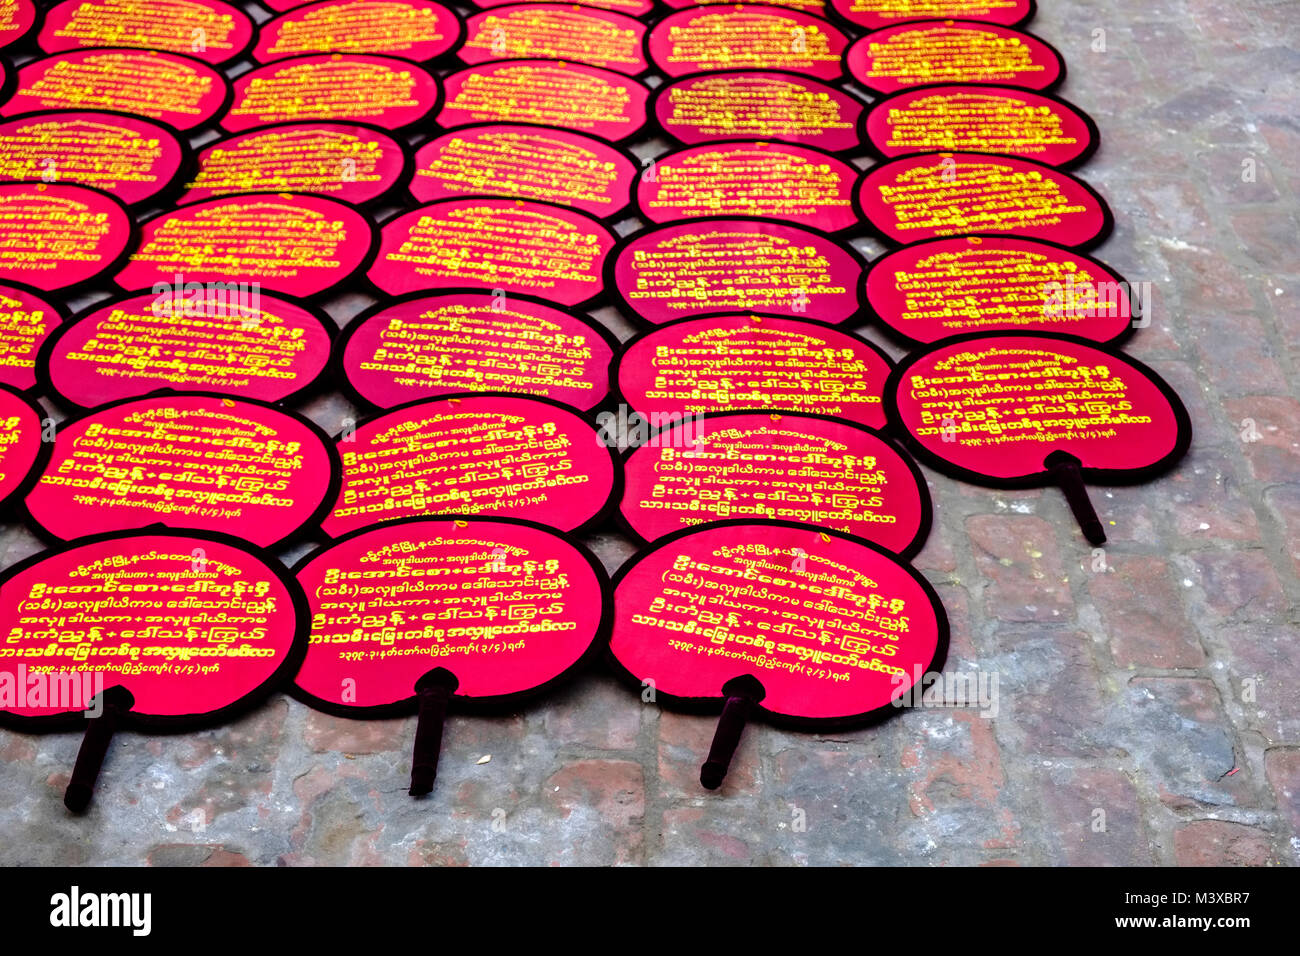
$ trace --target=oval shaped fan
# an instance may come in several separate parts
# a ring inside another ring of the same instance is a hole
[[[532,124],[556,127],[595,136],[612,143],[626,140],[641,130],[646,121],[646,103],[651,93],[644,84],[624,74],[583,64],[539,59],[492,61],[453,73],[444,79],[445,98],[436,123],[445,129],[486,122]]]
[[[1001,234],[1052,241],[1071,248],[1091,248],[1107,237],[1113,225],[1113,216],[1104,199],[1086,182],[1060,170],[1021,158],[988,154],[941,152],[902,157],[871,168],[859,183],[859,206],[869,225],[888,243],[911,243],[935,238],[980,233]]]
[[[983,235],[935,239],[902,247],[871,261],[866,278],[866,299],[872,314],[897,335],[913,343],[928,344],[953,335],[978,332],[1025,331],[1062,332],[1113,346],[1150,321],[1151,298],[1148,284],[1130,284],[1104,264],[1087,255],[1045,241],[1009,236]]]
[[[81,110],[63,110],[23,116],[0,122],[0,179],[33,180],[55,176],[58,181],[95,187],[109,193],[128,206],[170,196],[183,177],[190,151],[177,132],[160,122],[124,114]]]
[[[909,457],[879,432],[845,421],[800,412],[711,413],[663,428],[630,451],[624,465],[625,483],[619,515],[635,536],[648,542],[679,531],[726,519],[765,518],[803,522],[852,534],[909,559],[924,545],[931,523],[931,503],[923,476]]]
[[[610,607],[604,570],[586,550],[539,526],[514,519],[454,518],[412,518],[358,531],[306,557],[295,570],[312,612],[310,645],[291,693],[312,707],[348,718],[376,718],[418,713],[410,791],[413,797],[432,792],[447,708],[474,710],[504,707],[546,691],[577,669],[606,630]]]
[[[187,295],[184,288],[174,289],[175,295],[147,292],[95,303],[88,311],[56,329],[38,354],[36,374],[47,392],[59,401],[87,410],[111,401],[143,396],[161,389],[183,390],[201,387],[209,391],[268,402],[289,402],[315,389],[326,370],[334,322],[320,310],[260,291],[246,300],[200,287]]]
[[[65,795],[65,804],[76,813],[87,808],[112,736],[119,726],[144,732],[168,732],[221,723],[261,700],[295,672],[305,650],[309,617],[301,588],[274,559],[261,557],[242,542],[224,535],[148,529],[139,533],[94,535],[28,558],[0,573],[0,617],[6,622],[7,640],[0,652],[0,722],[28,732],[85,728],[85,735]]]
[[[128,399],[101,406],[74,420],[59,424],[50,461],[24,503],[32,523],[46,536],[64,542],[88,533],[136,529],[154,525],[228,533],[265,549],[284,544],[320,520],[339,485],[339,466],[335,451],[319,428],[299,415],[255,401],[205,393],[186,392]]]
[[[1186,453],[1191,441],[1191,420],[1174,390],[1153,371],[1133,358],[1073,336],[1032,333],[954,336],[903,359],[891,374],[884,397],[890,421],[923,463],[972,483],[1001,487],[1060,486],[1088,542],[1102,545],[1107,535],[1086,494],[1085,479],[1106,485],[1142,482],[1172,467]]]
[[[251,193],[215,198],[163,212],[142,224],[140,242],[114,280],[124,290],[174,286],[198,284],[200,292],[207,290],[232,292],[237,285],[241,300],[251,300],[259,289],[300,297],[320,295],[340,287],[369,264],[378,240],[377,231],[368,218],[345,202],[316,195],[280,193]]]
[[[638,215],[652,223],[663,223],[712,215],[768,218],[835,233],[854,228],[859,223],[853,204],[859,170],[840,159],[810,147],[759,141],[744,141],[701,145],[661,156],[646,165],[638,177],[636,193]]]
[[[177,203],[183,205],[238,194],[269,192],[311,193],[359,205],[380,199],[405,180],[410,162],[406,145],[375,126],[354,122],[340,123],[295,121],[253,128],[206,145],[198,154],[198,168]]]
[[[1055,48],[1036,36],[999,25],[959,20],[930,19],[910,21],[871,32],[855,41],[844,58],[849,75],[875,96],[886,95],[928,83],[972,84],[999,83],[1042,91],[1056,86],[1065,78],[1065,60]]]
[[[631,76],[640,76],[649,70],[644,44],[647,25],[625,14],[573,4],[531,2],[497,6],[488,11],[470,16],[466,22],[466,40],[456,52],[462,62],[472,65],[507,59],[529,58],[578,63],[610,70]]]
[[[827,151],[855,150],[863,143],[864,102],[838,88],[798,74],[770,71],[706,73],[680,79],[656,88],[652,109],[655,121],[665,135],[687,145],[736,139],[772,140],[817,147]]]
[[[606,512],[622,481],[618,458],[588,421],[573,410],[550,400],[495,393],[468,393],[403,404],[343,430],[336,442],[343,464],[343,482],[320,528],[330,538],[397,517],[443,514],[477,514],[532,519],[567,533],[592,525]]]
[[[934,589],[919,573],[878,547],[839,533],[797,523],[731,521],[671,535],[630,560],[614,577],[614,620],[609,653],[616,670],[644,690],[648,688],[669,707],[722,713],[710,753],[701,770],[701,784],[711,790],[721,785],[747,718],[755,713],[778,725],[811,731],[867,724],[895,713],[928,676],[942,668],[948,645],[948,621]]]
[[[400,214],[384,223],[377,255],[367,277],[386,296],[468,286],[536,296],[570,308],[590,303],[604,293],[603,268],[615,241],[614,235],[594,218],[574,209],[553,204],[492,197],[440,200]]]
[[[662,17],[649,32],[645,43],[651,59],[661,72],[671,78],[699,72],[742,70],[777,70],[793,72],[830,82],[842,78],[844,54],[849,44],[846,34],[823,18],[779,6],[746,3],[742,4],[709,4],[701,8],[680,10]]]
[[[481,290],[464,290],[385,301],[360,314],[345,328],[335,350],[335,367],[341,386],[357,404],[374,408],[390,408],[416,400],[469,391],[511,392],[548,398],[586,412],[601,403],[609,392],[609,368],[619,344],[605,328],[584,316],[529,297],[499,294]]]
[[[354,3],[350,0],[325,0],[297,6],[261,25],[252,56],[258,63],[268,63],[291,56],[316,53],[382,54],[421,63],[436,59],[454,48],[461,39],[463,28],[459,18],[447,7],[429,0]]]
[[[879,428],[886,424],[881,395],[893,363],[872,343],[824,324],[765,315],[741,314],[710,316],[670,323],[630,340],[616,361],[613,373],[622,399],[654,427],[707,412],[763,409],[801,411],[832,416]]]
[[[639,163],[613,145],[573,131],[520,124],[487,124],[456,129],[423,143],[415,154],[415,170],[409,187],[411,195],[420,203],[474,195],[489,195],[549,202],[567,206],[609,222],[627,207]]]

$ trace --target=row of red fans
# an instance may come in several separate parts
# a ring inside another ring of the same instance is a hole
[[[1112,215],[1097,192],[1064,171],[1097,148],[1097,127],[1080,111],[1046,92],[1065,76],[1060,55],[1019,27],[1034,11],[1019,0],[926,2],[922,21],[912,0],[688,7],[645,26],[641,0],[605,7],[518,3],[460,19],[423,0],[299,5],[261,27],[225,3],[195,3],[184,25],[134,2],[125,26],[109,27],[114,0],[77,0],[10,32],[43,55],[5,71],[0,197],[0,275],[9,352],[1,492],[42,535],[67,544],[6,570],[1,587],[0,717],[35,728],[79,725],[86,715],[53,699],[76,693],[96,707],[66,801],[84,809],[116,721],[158,731],[222,720],[292,679],[295,697],[347,717],[419,712],[411,793],[430,792],[446,707],[513,706],[601,654],[649,700],[724,713],[701,782],[718,787],[750,713],[799,728],[863,725],[897,711],[944,665],[949,626],[933,587],[907,563],[929,533],[930,496],[900,440],[926,464],[981,484],[1060,484],[1090,542],[1105,539],[1082,482],[1135,482],[1173,465],[1191,441],[1186,411],[1155,373],[1115,351],[1142,310],[1128,283],[1083,252],[1107,236]],[[332,383],[373,415],[345,423],[335,439],[284,406]],[[646,547],[609,582],[574,533],[606,526],[612,516]],[[646,330],[623,346],[581,310],[612,301]],[[917,350],[898,363],[847,328],[867,318]],[[267,550],[306,532],[329,541],[288,573]],[[327,307],[352,290],[380,299],[337,336]],[[655,129],[686,147],[641,161],[622,146]],[[903,246],[867,266],[846,239],[864,232]],[[57,426],[19,390],[41,393],[80,414]],[[118,294],[69,313],[63,305],[111,280]],[[846,160],[864,148],[886,161],[860,172]],[[231,136],[191,143],[214,121]],[[628,214],[655,225],[617,236]],[[261,66],[227,79],[247,52]],[[836,87],[847,77],[877,103]],[[633,79],[656,69],[657,89]]]

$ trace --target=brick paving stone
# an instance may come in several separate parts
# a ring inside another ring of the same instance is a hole
[[[312,750],[318,752],[351,754],[404,753],[411,750],[415,726],[415,718],[397,718],[378,720],[357,720],[326,714],[314,710],[307,713],[304,731],[305,741]]]
[[[1253,395],[1226,401],[1225,408],[1229,422],[1237,434],[1252,473],[1257,481],[1266,484],[1300,481],[1300,401],[1287,396]]]
[[[1183,613],[1181,597],[1168,562],[1156,557],[1126,555],[1113,557],[1106,564],[1107,571],[1088,574],[1084,580],[1110,637],[1111,654],[1120,667],[1136,666],[1169,669],[1198,667],[1204,662],[1205,656],[1193,629]]]
[[[1300,683],[1300,656],[1295,653],[1296,631],[1294,627],[1269,623],[1244,622],[1224,629],[1219,639],[1226,652],[1217,656],[1216,664],[1226,665],[1237,724],[1259,733],[1269,744],[1300,743],[1300,696],[1294,691]]]
[[[1150,367],[1174,388],[1187,410],[1192,424],[1193,442],[1208,447],[1213,447],[1239,441],[1240,419],[1234,419],[1222,400],[1210,388],[1207,382],[1187,362],[1159,360],[1149,363]]]
[[[1184,315],[1185,320],[1192,329],[1208,382],[1223,395],[1235,396],[1283,392],[1286,387],[1286,375],[1281,366],[1277,351],[1264,332],[1263,323],[1252,313],[1225,313],[1217,311]]]
[[[896,752],[901,738],[894,723],[862,732],[863,737],[833,750],[804,740],[792,740],[789,746],[771,758],[772,772],[762,810],[774,863],[817,865],[869,862],[875,865],[894,865],[924,860],[899,843],[899,835],[912,822],[908,807],[908,783]]]
[[[659,865],[742,866],[762,862],[762,841],[750,827],[714,804],[706,808],[684,807],[663,811],[658,829],[659,844],[652,861]]]
[[[934,500],[934,511],[930,533],[921,552],[917,554],[912,563],[920,570],[952,573],[957,567],[956,556],[952,542],[953,536],[945,523],[946,513],[940,509],[945,507],[937,500]],[[927,483],[932,499],[937,499],[935,481],[930,479]]]
[[[1279,812],[1284,821],[1282,836],[1288,836],[1287,830],[1289,824],[1289,837],[1286,841],[1291,850],[1293,864],[1300,861],[1300,749],[1274,748],[1265,753],[1265,775],[1274,795]]]
[[[583,845],[566,848],[564,855],[553,858],[551,862],[581,862],[591,865],[612,865],[639,862],[643,836],[642,827],[646,813],[646,799],[643,770],[638,762],[624,760],[583,760],[569,764],[546,780],[543,790],[548,804],[558,813],[561,824],[580,825],[583,833]],[[518,831],[525,834],[521,824]]]
[[[1003,652],[985,661],[985,666],[997,672],[998,707],[994,725],[1005,749],[1023,757],[1066,757],[1097,760],[1123,755],[1123,750],[1113,738],[1113,730],[1107,726],[1107,696],[1102,689],[1102,675],[1094,662],[1089,635],[1081,631],[1037,629],[1003,638]]]
[[[1052,770],[1039,775],[1038,793],[1046,812],[1045,829],[1037,838],[1047,862],[1057,865],[1088,866],[1136,866],[1153,864],[1153,853],[1144,832],[1136,789],[1128,778],[1118,771],[1092,768],[1071,770]]]
[[[717,716],[684,714],[661,710],[658,720],[658,748],[657,769],[661,795],[668,799],[699,797],[703,791],[699,782],[700,767],[707,757],[717,723]],[[758,728],[752,725],[746,728],[719,793],[751,792],[756,789],[759,772]]]
[[[1243,804],[1252,802],[1249,786],[1250,773],[1244,770],[1226,777],[1242,760],[1234,736],[1229,729],[1217,688],[1209,680],[1197,678],[1137,678],[1129,682],[1125,718],[1125,737],[1128,749],[1144,778],[1150,782],[1162,803],[1175,808]]]
[[[1249,261],[1264,269],[1293,273],[1300,272],[1300,252],[1296,250],[1295,237],[1300,229],[1295,217],[1272,208],[1262,209],[1249,209],[1230,215],[1230,222],[1246,253]]]
[[[1271,512],[1281,522],[1283,544],[1296,572],[1293,578],[1300,577],[1300,485],[1286,485],[1270,488],[1262,497]]]
[[[1277,169],[1280,174],[1293,181],[1300,175],[1300,132],[1296,129],[1289,117],[1261,117],[1259,125],[1261,135],[1267,146],[1265,154],[1270,166]]]
[[[1185,308],[1191,306],[1213,311],[1240,311],[1255,308],[1255,285],[1238,265],[1204,243],[1208,241],[1203,231],[1199,231],[1188,238],[1179,238],[1176,234],[1151,236],[1174,277],[1179,298]]]
[[[539,708],[540,718],[548,736],[571,747],[583,747],[612,751],[626,751],[636,748],[643,716],[647,709],[636,692],[605,675],[593,676],[573,684],[547,699],[545,706]]]
[[[965,588],[948,584],[939,584],[936,589],[949,622],[950,636],[948,654],[948,667],[959,667],[967,669],[978,664],[980,654],[975,645],[968,593]]]
[[[1205,631],[1214,629],[1229,621],[1277,619],[1285,614],[1288,603],[1279,578],[1268,556],[1263,551],[1235,551],[1223,549],[1198,551],[1180,557],[1176,563],[1188,575],[1182,579],[1193,614],[1193,619]]]
[[[1198,820],[1179,827],[1175,833],[1175,855],[1179,866],[1213,866],[1217,867],[1268,866],[1277,860],[1269,835],[1258,828],[1221,820]]]
[[[1196,158],[1203,173],[1204,181],[1219,202],[1228,204],[1277,202],[1280,197],[1275,180],[1263,158],[1237,146],[1217,146],[1198,153]]]
[[[1006,775],[994,727],[996,719],[983,718],[975,708],[948,709],[925,708],[902,719],[903,738],[900,762],[907,784],[907,798],[912,818],[897,837],[905,850],[919,861],[965,865],[981,861],[980,850],[990,851],[986,856],[1001,855],[1020,846],[1021,829],[1005,789]]]
[[[1266,326],[1273,328],[1290,351],[1300,349],[1300,278],[1271,274],[1260,281],[1262,295],[1270,307],[1265,319]],[[1300,158],[1300,133],[1296,133],[1296,155]]]
[[[1089,488],[1090,497],[1106,532],[1107,539],[1105,547],[1107,553],[1119,546],[1134,544],[1155,548],[1159,546],[1166,536],[1162,527],[1166,512],[1137,486],[1098,486]],[[1094,546],[1084,541],[1080,532],[1074,527],[1063,497],[1056,492],[1063,515],[1061,521],[1070,528],[1070,545],[1075,553],[1083,556],[1089,568],[1094,557]]]
[[[1221,449],[1203,448],[1194,444],[1184,464],[1165,478],[1168,498],[1172,501],[1171,515],[1176,532],[1183,537],[1201,537],[1239,542],[1259,542],[1260,528],[1254,505],[1243,491],[1240,459]]]
[[[966,523],[977,566],[989,584],[985,605],[989,614],[1006,621],[1036,621],[1069,620],[1073,610],[1073,601],[1066,581],[1056,529],[1040,517],[1015,517],[972,516]]]

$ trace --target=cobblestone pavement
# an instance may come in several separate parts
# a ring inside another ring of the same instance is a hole
[[[1093,254],[1131,280],[1154,283],[1155,319],[1126,348],[1175,384],[1192,414],[1196,437],[1178,470],[1150,485],[1093,491],[1111,539],[1100,556],[1081,538],[1058,491],[1002,493],[928,474],[937,512],[935,529],[917,563],[937,586],[955,627],[948,670],[998,675],[997,716],[970,709],[918,709],[873,729],[823,736],[750,726],[724,788],[708,794],[696,780],[714,720],[660,712],[597,670],[529,709],[507,717],[450,719],[436,793],[420,802],[405,795],[413,721],[354,722],[322,715],[280,695],[236,723],[206,732],[164,737],[118,736],[101,779],[101,797],[83,819],[65,813],[60,798],[79,743],[74,735],[32,736],[0,731],[0,863],[257,865],[338,864],[1295,864],[1300,853],[1300,377],[1300,3],[1263,0],[1156,0],[1140,4],[1044,0],[1030,29],[1060,47],[1070,71],[1061,95],[1092,114],[1101,128],[1101,151],[1077,172],[1106,195],[1118,219],[1114,235]],[[0,541],[5,566],[39,549],[29,532],[9,526]],[[588,540],[612,571],[633,551],[629,542],[611,533]],[[332,433],[352,410],[336,396],[303,409]],[[615,311],[595,313],[624,339],[632,330]],[[352,299],[330,305],[340,321],[369,303]],[[869,328],[861,333],[901,353]]]

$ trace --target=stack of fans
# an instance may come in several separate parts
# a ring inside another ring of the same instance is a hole
[[[719,787],[747,718],[808,730],[861,726],[896,712],[945,664],[949,624],[934,589],[909,563],[930,532],[931,498],[913,458],[963,480],[1004,487],[1059,485],[1091,544],[1106,539],[1084,484],[1140,481],[1172,466],[1191,442],[1187,414],[1165,382],[1116,348],[1150,319],[1150,294],[1084,253],[1108,236],[1112,215],[1095,189],[1066,172],[1098,147],[1096,124],[1050,92],[1066,75],[1060,54],[1023,28],[1033,0],[788,0],[780,5],[638,0],[481,4],[459,12],[432,0],[265,1],[69,0],[46,7],[10,0],[0,8],[0,500],[52,546],[0,576],[0,677],[63,672],[97,688],[92,717],[50,699],[0,700],[0,719],[28,730],[86,729],[66,803],[84,810],[115,726],[167,731],[221,722],[281,687],[310,706],[356,719],[418,713],[410,792],[431,792],[446,712],[511,708],[601,659],[648,701],[722,715],[700,782]],[[610,580],[582,539],[608,531],[641,546]],[[317,544],[290,569],[281,562],[306,537]],[[906,356],[899,361],[858,332],[865,327]],[[898,248],[867,262],[871,239]]]

